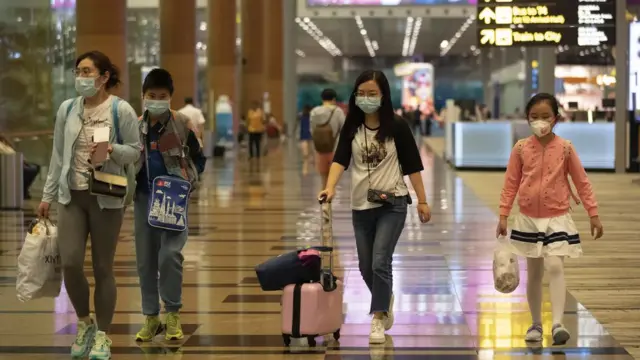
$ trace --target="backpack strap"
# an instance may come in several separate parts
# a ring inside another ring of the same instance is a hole
[[[70,113],[75,105],[78,103],[81,98],[82,97],[77,97],[77,98],[70,102],[67,108],[66,113],[65,120],[66,122],[66,120],[70,114]]]
[[[116,137],[117,144],[118,144],[122,145],[123,143],[121,136],[119,124],[119,113],[118,106],[120,101],[119,97],[114,96],[112,103],[112,113],[113,125]]]
[[[333,116],[337,108],[337,105],[331,112],[329,116],[329,117],[326,122],[318,126],[325,126],[329,124],[332,119]]]

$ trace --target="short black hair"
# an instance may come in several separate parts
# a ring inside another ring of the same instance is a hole
[[[321,94],[321,99],[324,101],[332,101],[337,99],[337,94],[335,90],[330,88],[326,88],[328,89],[324,89]]]
[[[161,68],[155,68],[149,72],[145,79],[143,83],[142,90],[143,94],[152,89],[165,89],[169,91],[170,95],[172,95],[174,91],[174,87],[172,77],[170,73],[166,70]]]
[[[193,98],[191,97],[186,97],[184,100],[184,102],[187,104],[191,104],[192,106],[193,102]]]
[[[528,118],[532,108],[539,103],[546,102],[551,108],[555,117],[559,115],[559,103],[557,99],[554,95],[547,93],[538,93],[532,97],[527,104],[525,110],[527,118]]]

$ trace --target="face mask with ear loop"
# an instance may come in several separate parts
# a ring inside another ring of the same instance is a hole
[[[92,97],[96,95],[101,86],[96,87],[96,81],[101,77],[99,76],[95,77],[75,77],[75,88],[79,95],[86,97]]]
[[[538,137],[543,137],[547,135],[551,132],[552,127],[550,121],[540,120],[534,120],[529,123],[531,129],[534,134]]]

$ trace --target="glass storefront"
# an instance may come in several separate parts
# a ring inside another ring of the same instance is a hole
[[[76,95],[72,70],[75,64],[76,52],[76,23],[75,0],[32,0],[25,2],[14,0],[2,0],[0,4],[0,75],[0,133],[28,133],[52,130],[57,107],[65,100]],[[129,67],[129,79],[125,79],[124,86],[129,86],[130,102],[138,112],[141,106],[140,91],[145,70],[160,65],[160,36],[159,9],[155,7],[129,8],[127,12],[127,48]],[[204,101],[206,92],[207,8],[198,8],[196,14],[198,67],[198,98]]]

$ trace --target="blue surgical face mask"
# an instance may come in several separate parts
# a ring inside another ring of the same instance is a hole
[[[91,97],[95,96],[99,89],[95,85],[97,77],[75,77],[75,88],[79,95],[86,97]]]
[[[144,105],[145,109],[152,115],[155,116],[163,114],[170,110],[170,100],[158,100],[144,99]]]
[[[381,97],[375,97],[357,96],[355,103],[364,113],[369,114],[375,113],[379,109],[381,105]]]

